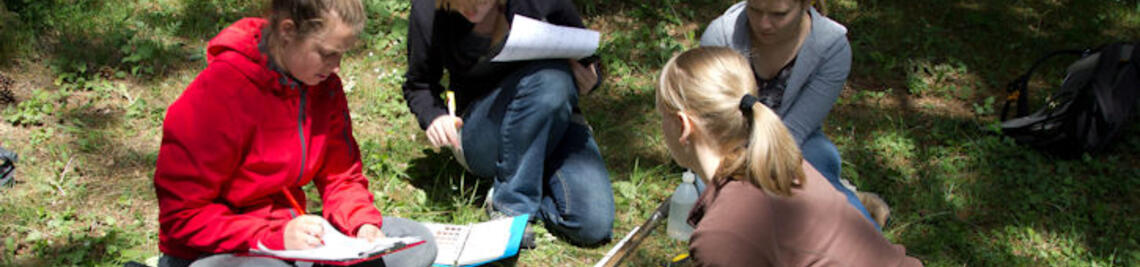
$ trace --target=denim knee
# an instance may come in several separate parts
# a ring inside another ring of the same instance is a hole
[[[581,184],[576,187],[577,191],[572,197],[577,199],[566,199],[566,205],[572,205],[571,209],[561,214],[561,223],[565,224],[568,237],[574,244],[582,246],[590,246],[599,245],[611,239],[613,225],[615,218],[615,205],[613,197],[613,191],[609,184],[598,184],[602,182],[609,182],[608,175],[602,172],[601,176],[591,176],[596,178],[592,184]],[[584,177],[592,174],[589,172],[577,172],[578,177]]]
[[[545,66],[521,79],[516,87],[519,91],[516,96],[521,99],[526,99],[527,106],[531,109],[541,114],[555,112],[565,108],[568,112],[572,105],[576,104],[576,88],[572,77],[566,68],[560,68],[553,64],[549,66]]]
[[[546,206],[543,210],[548,228],[560,235],[573,244],[584,246],[591,246],[604,243],[609,240],[613,230],[614,207],[613,198],[613,190],[609,184],[609,176],[604,173],[600,176],[591,176],[593,171],[579,171],[574,173],[577,183],[571,186],[572,195],[562,194],[555,192],[544,201]],[[554,199],[561,199],[561,204],[553,204]]]
[[[583,218],[581,223],[582,227],[576,234],[575,241],[583,246],[594,246],[603,244],[611,239],[614,219],[612,215],[610,216],[594,216]]]
[[[588,247],[594,247],[607,243],[611,238],[614,219],[612,212],[605,214],[600,214],[600,212],[592,212],[594,213],[585,215],[565,221],[560,222],[556,222],[548,220],[545,221],[547,228],[553,234],[562,238],[569,243],[577,246]],[[574,225],[578,227],[567,227],[567,225],[550,225],[559,223]]]

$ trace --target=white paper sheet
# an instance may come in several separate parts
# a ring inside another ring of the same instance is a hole
[[[580,59],[594,54],[600,44],[600,33],[596,31],[578,28],[555,25],[520,15],[515,15],[504,48],[491,60],[495,62],[515,61],[541,59],[556,59],[560,58],[573,59]]]
[[[323,239],[324,245],[316,248],[304,250],[274,250],[266,248],[263,244],[258,243],[258,248],[251,250],[251,253],[266,255],[282,258],[301,260],[326,261],[332,261],[345,260],[365,257],[372,253],[382,251],[391,248],[400,244],[406,245],[415,243],[421,241],[417,238],[413,237],[394,237],[382,238],[370,243],[366,240],[353,238],[349,237],[338,231],[326,221],[323,222],[324,232]]]

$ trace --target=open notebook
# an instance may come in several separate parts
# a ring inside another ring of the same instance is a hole
[[[438,250],[434,266],[476,266],[517,255],[523,236],[529,215],[520,215],[520,216],[498,219],[480,223],[461,225],[430,223],[424,223],[434,234]]]
[[[272,257],[284,260],[308,262],[341,266],[354,264],[375,259],[387,254],[396,252],[422,244],[424,241],[414,237],[395,237],[383,238],[372,242],[347,236],[337,230],[325,220],[324,225],[325,233],[323,237],[324,246],[305,250],[272,250],[259,243],[257,248],[249,250],[248,256]]]

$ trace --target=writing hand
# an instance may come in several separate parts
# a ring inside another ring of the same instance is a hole
[[[370,242],[373,242],[377,240],[386,237],[380,230],[377,226],[370,224],[366,224],[361,226],[357,233],[357,238],[364,239]]]
[[[304,215],[291,219],[285,227],[284,240],[285,249],[290,250],[301,250],[319,247],[323,245],[322,240],[324,232],[323,223],[324,219],[318,216],[312,215]]]

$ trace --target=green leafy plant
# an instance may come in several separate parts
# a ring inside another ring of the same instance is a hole
[[[990,115],[994,113],[994,108],[995,98],[992,96],[988,96],[990,97],[985,98],[982,104],[980,105],[977,103],[973,103],[973,109],[976,116],[985,116]]]
[[[152,39],[139,37],[141,38],[132,38],[120,47],[119,52],[125,56],[119,60],[124,67],[128,68],[130,74],[135,76],[156,74],[156,66],[161,66],[172,60],[172,54],[178,54],[179,48],[175,45],[167,45]]]
[[[29,139],[30,140],[29,145],[35,147],[45,143],[49,142],[55,133],[55,127],[42,127],[35,130],[31,135]]]
[[[128,105],[127,109],[125,114],[128,119],[139,119],[144,117],[150,115],[149,112],[148,105],[145,99],[138,99]]]
[[[17,126],[41,125],[47,117],[53,115],[56,111],[56,107],[55,103],[58,97],[55,93],[49,92],[42,90],[34,90],[32,98],[22,101],[14,108],[7,109],[5,113],[5,119],[7,122]]]

